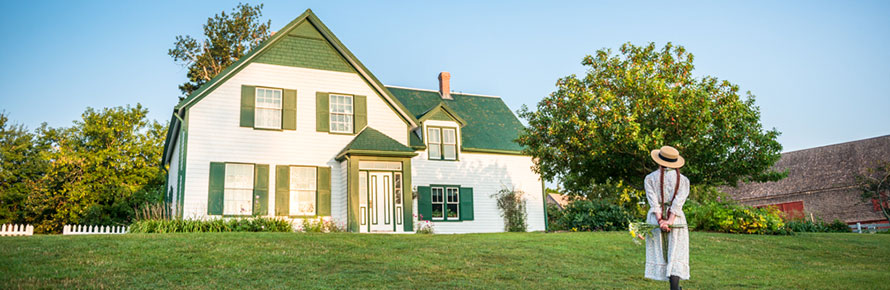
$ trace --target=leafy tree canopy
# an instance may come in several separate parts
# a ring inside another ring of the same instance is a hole
[[[178,87],[182,93],[187,96],[258,45],[270,35],[270,21],[263,23],[259,20],[262,15],[262,3],[255,6],[240,3],[229,15],[224,11],[208,19],[203,27],[205,39],[199,40],[187,35],[177,36],[173,48],[168,50],[168,54],[179,64],[188,68],[187,76],[189,80]]]
[[[51,128],[44,124],[32,135],[19,126],[6,125],[6,116],[0,116],[0,176],[3,182],[0,186],[0,221],[34,224],[37,232],[60,232],[63,224],[118,225],[129,223],[134,217],[136,208],[148,203],[160,202],[163,198],[164,173],[159,165],[166,126],[147,119],[148,110],[138,104],[134,107],[118,107],[99,110],[89,108],[83,113],[81,121],[76,121],[72,127]]]
[[[535,170],[548,180],[559,179],[567,191],[577,193],[588,190],[595,184],[603,184],[610,180],[622,181],[626,184],[642,187],[642,179],[658,166],[650,159],[650,150],[669,145],[676,147],[687,161],[682,171],[692,183],[712,186],[735,185],[740,181],[764,181],[781,179],[785,174],[769,169],[780,157],[781,145],[775,140],[780,133],[776,130],[763,130],[760,121],[760,112],[750,91],[745,98],[739,97],[739,86],[712,76],[693,77],[693,56],[682,47],[669,44],[658,50],[653,42],[645,46],[636,46],[628,43],[621,46],[618,55],[607,48],[585,57],[581,63],[589,69],[583,78],[572,75],[559,79],[556,84],[557,90],[537,104],[536,112],[523,107],[518,114],[528,120],[528,127],[517,141],[526,148],[524,152],[536,158]]]

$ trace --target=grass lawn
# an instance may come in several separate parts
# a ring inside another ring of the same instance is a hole
[[[666,283],[643,279],[644,248],[633,243],[625,232],[594,233],[525,233],[446,235],[394,235],[255,233],[145,234],[77,236],[0,237],[0,289],[48,287],[60,288],[179,287],[199,288],[270,287],[306,288],[545,288],[668,288]],[[848,289],[890,288],[890,235],[856,234],[802,234],[794,236],[762,236],[719,234],[694,232],[691,236],[691,280],[682,282],[684,289],[749,288]]]

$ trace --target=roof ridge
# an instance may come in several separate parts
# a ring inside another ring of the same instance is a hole
[[[400,86],[390,85],[384,85],[385,87],[390,88],[413,90],[421,91],[434,92],[438,93],[440,91],[436,90],[433,90],[416,88]],[[460,93],[454,93],[457,91],[452,90],[451,93],[454,94],[468,96],[474,96],[483,97],[494,98],[503,99],[499,96],[470,93],[458,92]]]

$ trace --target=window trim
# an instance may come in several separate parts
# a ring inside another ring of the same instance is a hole
[[[462,222],[460,211],[460,193],[461,185],[429,185],[430,189],[430,205],[437,204],[443,204],[443,218],[437,218],[431,215],[430,220],[436,222]],[[434,188],[441,188],[443,191],[443,198],[442,203],[434,203],[432,197]],[[448,218],[447,211],[447,204],[457,204],[457,217],[452,218]],[[452,189],[456,190],[457,196],[457,202],[448,202],[448,189]],[[432,208],[431,211],[432,214]]]
[[[347,134],[351,135],[355,133],[355,95],[335,93],[328,93],[328,129],[329,133],[336,134]],[[333,98],[334,96],[349,97],[350,101],[350,105],[352,113],[336,113],[330,108],[334,105]],[[334,130],[334,123],[332,119],[336,115],[346,115],[350,116],[349,130],[344,131],[340,131]]]
[[[248,165],[252,166],[252,176],[250,200],[250,213],[246,214],[226,214],[225,209],[226,202],[225,195],[225,191],[227,187],[225,185],[225,174],[223,180],[223,210],[221,216],[224,217],[246,217],[253,216],[254,206],[256,178],[256,166],[259,165],[255,163],[235,162],[222,162],[226,167],[226,172],[228,172],[227,167],[229,164],[238,165]]]
[[[457,127],[439,126],[426,126],[425,135],[425,142],[427,146],[426,150],[428,160],[449,161],[459,161],[460,149],[459,132]],[[445,159],[444,149],[446,145],[452,146],[453,145],[455,149],[455,154],[454,159]],[[431,128],[439,130],[439,143],[431,143],[429,138],[430,134],[429,132]],[[444,138],[446,129],[450,130],[454,130],[454,144],[446,144]],[[432,158],[429,153],[430,147],[436,145],[439,149],[439,158]]]
[[[264,87],[256,86],[254,90],[254,124],[253,129],[266,130],[283,131],[283,114],[284,110],[283,106],[284,100],[284,89],[278,88]],[[257,113],[259,109],[277,109],[279,113],[279,121],[277,127],[264,127],[258,126],[257,117],[258,119],[259,114]],[[278,108],[261,107],[257,100],[259,94],[259,90],[278,91],[281,99],[280,100]]]

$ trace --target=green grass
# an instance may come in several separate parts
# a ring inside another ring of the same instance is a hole
[[[231,233],[142,234],[79,236],[0,237],[0,288],[152,288],[159,287],[194,288],[277,287],[300,288],[534,288],[668,288],[666,283],[643,279],[644,248],[633,243],[624,232],[594,233],[527,233],[452,235],[371,235],[361,234]],[[802,234],[794,236],[760,236],[704,233],[694,232],[691,237],[691,280],[682,282],[684,289],[748,288],[825,289],[869,289],[890,287],[887,280],[890,267],[890,235],[852,234]]]

